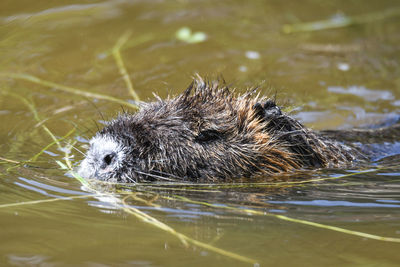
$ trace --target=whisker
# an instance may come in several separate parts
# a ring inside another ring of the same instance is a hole
[[[71,146],[71,147],[81,154],[86,157],[87,156],[86,153],[83,152],[79,149],[74,146]]]
[[[86,127],[85,126],[85,131],[83,131],[79,129],[78,130],[78,134],[83,137],[87,139],[88,139],[87,134],[88,132],[90,135],[94,135],[94,132],[90,129]]]
[[[72,145],[72,144],[65,140],[60,141],[63,143],[64,143],[74,149],[78,152],[82,154],[82,155],[86,157],[86,154],[80,150],[76,147]]]
[[[94,107],[99,114],[103,121],[106,121],[102,113],[95,103],[89,99],[87,97],[86,99],[93,107],[94,105]]]
[[[85,131],[79,130],[79,134],[85,137],[86,137],[86,134],[89,133],[91,134],[89,135],[93,136],[95,133],[93,129],[91,129],[88,127],[82,125],[81,127],[84,128]]]
[[[94,123],[98,131],[100,131],[100,129],[97,123],[93,118],[92,120]]]
[[[124,177],[129,180],[133,183],[135,184],[138,182],[136,181],[130,177],[128,176]]]
[[[62,120],[70,124],[71,124],[77,129],[77,133],[80,135],[84,136],[86,139],[86,133],[90,132],[91,135],[94,135],[94,131],[83,125],[78,125],[78,124],[74,122],[69,120],[64,119]],[[82,129],[83,128],[85,129]]]
[[[124,105],[120,105],[120,106],[122,110],[123,114],[126,114],[126,112],[123,106]]]
[[[136,172],[139,174],[145,175],[156,178],[163,180],[172,181],[176,181],[173,179],[171,179],[157,175],[143,172],[139,171],[135,169],[135,173]]]
[[[183,180],[183,178],[170,173],[165,172],[157,170],[152,170],[153,172],[157,172],[157,173],[166,175],[176,178],[180,180]]]

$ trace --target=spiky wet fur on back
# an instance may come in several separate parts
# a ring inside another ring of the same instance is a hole
[[[144,104],[138,113],[132,114],[123,114],[116,118],[97,134],[97,138],[102,137],[111,138],[124,147],[125,153],[124,159],[119,168],[96,178],[104,180],[115,178],[120,182],[130,182],[166,178],[196,181],[223,181],[227,179],[285,172],[304,167],[335,167],[354,161],[356,152],[350,148],[331,140],[325,139],[282,112],[272,100],[259,96],[253,89],[242,95],[237,95],[219,82],[206,82],[198,77],[182,94],[176,97]]]

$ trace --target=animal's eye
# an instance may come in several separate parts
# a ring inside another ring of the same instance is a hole
[[[116,155],[115,153],[109,153],[111,154],[106,154],[108,155],[104,156],[103,161],[103,165],[101,165],[105,167],[109,165],[113,162],[113,161]]]
[[[201,142],[205,142],[217,140],[221,138],[222,137],[221,133],[216,130],[210,129],[202,131],[201,131],[196,138],[196,141]]]

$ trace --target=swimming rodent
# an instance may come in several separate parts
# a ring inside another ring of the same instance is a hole
[[[226,86],[217,81],[205,81],[198,76],[184,92],[176,97],[163,100],[159,98],[155,102],[143,103],[140,110],[133,114],[124,113],[111,121],[90,140],[90,147],[81,163],[78,172],[82,177],[99,179],[105,181],[125,183],[161,180],[166,180],[219,182],[233,179],[287,172],[304,168],[348,167],[356,161],[364,161],[369,158],[354,146],[335,141],[335,131],[323,133],[310,130],[281,110],[273,100],[259,96],[254,89],[242,95],[236,95]]]

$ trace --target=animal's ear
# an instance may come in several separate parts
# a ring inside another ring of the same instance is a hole
[[[254,104],[253,108],[255,112],[256,117],[261,118],[265,118],[265,112],[263,107],[261,103],[258,103]]]
[[[196,137],[195,140],[199,142],[208,142],[217,140],[221,138],[222,138],[222,134],[218,131],[214,129],[207,129],[200,132],[199,133]]]
[[[280,116],[282,113],[281,109],[276,105],[275,101],[274,101],[270,99],[262,103],[256,103],[253,107],[253,108],[255,111],[256,116],[263,119]]]

